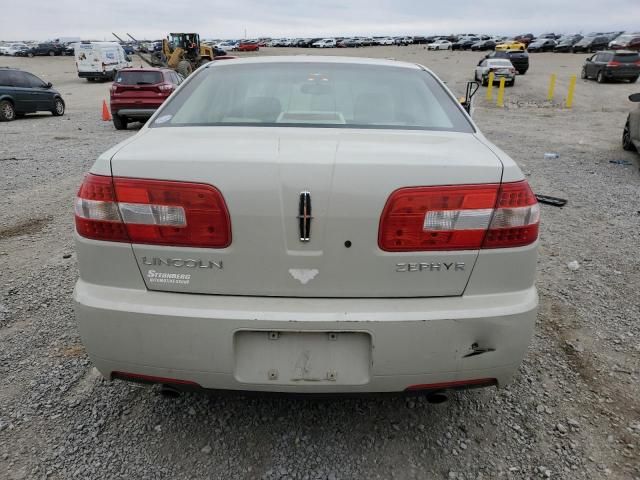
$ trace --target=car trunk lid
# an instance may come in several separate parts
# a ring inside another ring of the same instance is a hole
[[[215,186],[223,195],[230,214],[232,241],[227,248],[216,249],[133,244],[133,251],[148,288],[154,290],[208,294],[271,296],[338,297],[417,297],[462,295],[479,251],[385,252],[378,247],[378,230],[382,212],[391,193],[400,188],[414,186],[500,183],[502,163],[474,134],[443,132],[306,128],[185,127],[181,128],[150,128],[112,157],[113,176],[206,183]],[[300,216],[311,216],[308,242],[304,240]],[[180,277],[181,281],[156,283],[150,280],[156,275]]]

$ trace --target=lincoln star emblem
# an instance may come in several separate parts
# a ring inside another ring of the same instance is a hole
[[[317,269],[290,269],[289,272],[294,279],[298,280],[301,284],[305,285],[317,276],[319,272]]]
[[[304,191],[300,193],[298,218],[299,226],[299,238],[301,242],[309,242],[310,240],[312,215],[311,199],[311,195],[309,191]]]

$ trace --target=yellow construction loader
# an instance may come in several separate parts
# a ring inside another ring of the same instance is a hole
[[[151,56],[141,56],[146,62],[153,66],[160,67],[168,67],[176,71],[185,78],[201,65],[213,60],[215,56],[215,48],[207,45],[201,44],[199,34],[195,33],[170,33],[163,41],[162,51],[158,52],[154,52]]]

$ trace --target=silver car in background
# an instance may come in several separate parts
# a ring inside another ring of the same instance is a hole
[[[519,366],[532,336],[538,303],[535,276],[540,208],[520,169],[511,158],[485,138],[449,90],[431,71],[420,65],[385,60],[300,56],[296,57],[258,57],[206,64],[188,78],[138,133],[100,156],[86,177],[75,200],[76,246],[81,274],[74,292],[76,315],[83,341],[95,365],[105,377],[185,387],[300,393],[345,393],[426,391],[506,384]]]
[[[510,60],[502,58],[488,58],[480,61],[474,72],[474,79],[481,82],[483,86],[487,86],[489,82],[490,73],[494,73],[494,82],[499,82],[501,78],[505,78],[505,86],[512,86],[515,84],[516,70]]]

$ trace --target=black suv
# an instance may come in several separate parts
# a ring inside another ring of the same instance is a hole
[[[37,56],[43,56],[50,55],[48,56],[63,55],[65,48],[63,45],[55,43],[41,43],[37,45],[26,50],[20,52],[18,56],[26,56],[30,57]]]
[[[485,58],[504,58],[509,59],[519,74],[522,75],[526,74],[529,68],[529,55],[526,51],[514,50],[509,50],[507,51],[494,51],[485,56]]]
[[[0,67],[0,121],[10,121],[25,114],[41,111],[49,111],[55,116],[63,116],[65,109],[65,104],[59,93],[53,89],[51,83],[46,83],[31,73],[11,68]]]
[[[581,74],[581,79],[595,78],[599,83],[603,83],[609,80],[628,80],[632,83],[636,82],[640,76],[640,53],[631,51],[616,50],[618,51],[602,51],[586,59]]]
[[[610,41],[609,37],[602,35],[598,36],[587,36],[580,40],[579,42],[575,43],[571,49],[571,53],[576,53],[583,52],[590,53],[598,51],[607,48]]]

